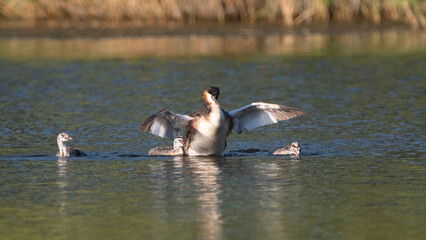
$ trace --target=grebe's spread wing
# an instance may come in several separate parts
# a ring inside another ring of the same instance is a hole
[[[276,104],[272,104],[260,102],[255,102],[238,109],[228,112],[232,118],[233,127],[232,129],[239,133],[245,132],[261,126],[276,123],[279,121],[287,120],[307,113],[297,110],[293,108],[286,106]]]
[[[166,109],[164,109],[151,116],[142,123],[138,128],[140,130],[144,132],[148,132],[159,136],[163,138],[167,138],[174,139],[178,134],[180,132],[184,131],[192,118],[187,115],[176,114]]]

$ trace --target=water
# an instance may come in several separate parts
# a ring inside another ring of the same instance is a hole
[[[379,35],[382,43],[400,39],[390,47],[384,43],[382,50],[372,41],[355,41],[353,35],[324,36],[319,42],[303,38],[308,47],[297,50],[285,41],[270,45],[269,35],[264,38],[254,38],[257,48],[212,54],[200,52],[199,47],[179,53],[155,55],[141,52],[127,55],[128,51],[108,50],[85,55],[80,45],[54,45],[57,50],[44,55],[10,48],[18,41],[27,41],[30,47],[43,39],[2,39],[2,53],[0,61],[1,90],[0,167],[0,235],[3,239],[297,239],[423,239],[425,234],[424,224],[426,220],[425,133],[426,46],[421,36],[405,32],[389,35],[373,32],[355,39],[375,39]],[[231,110],[254,101],[262,101],[287,105],[306,111],[308,115],[238,135],[234,133],[229,137],[227,150],[256,148],[269,150],[298,140],[302,147],[302,157],[296,158],[261,154],[250,156],[186,158],[180,157],[150,157],[146,155],[150,148],[160,145],[171,145],[172,141],[137,131],[138,125],[151,114],[165,107],[175,112],[188,113],[201,108],[200,97],[202,89],[210,84],[221,87],[221,104],[224,109]],[[89,157],[62,159],[54,156],[57,151],[56,135],[65,130],[74,138],[68,145],[80,148],[88,153]],[[107,40],[89,38],[82,44],[87,47]],[[292,51],[267,52],[272,45]],[[203,40],[194,44],[208,49],[209,44]],[[71,39],[44,39],[50,41],[75,41]],[[354,50],[343,50],[355,43]],[[232,40],[217,37],[219,42]]]

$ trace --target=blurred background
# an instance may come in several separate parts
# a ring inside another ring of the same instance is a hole
[[[126,1],[112,0],[2,0],[0,7],[0,16],[2,20],[11,21],[15,20],[24,21],[30,24],[42,22],[56,23],[62,25],[64,21],[68,24],[76,25],[82,22],[97,25],[101,22],[107,22],[111,24],[127,23],[144,24],[155,24],[171,22],[180,23],[195,23],[204,22],[227,23],[237,22],[252,23],[278,23],[288,26],[307,24],[311,25],[333,23],[352,23],[369,22],[373,24],[396,23],[406,23],[417,29],[426,27],[425,15],[426,9],[426,1],[418,0],[301,0],[211,0],[206,1],[186,0],[130,0]]]
[[[411,0],[88,0],[0,0],[0,239],[314,239],[424,239],[426,216],[426,164],[425,112],[426,94],[426,1]],[[200,100],[202,90],[211,84],[221,88],[221,107],[229,111],[256,101],[282,104],[306,111],[307,115],[240,134],[231,133],[226,151],[255,148],[265,150],[257,155],[195,158],[154,157],[146,155],[150,148],[173,144],[170,140],[136,130],[143,120],[163,108],[185,115],[203,107]],[[83,149],[89,156],[81,158],[57,158],[56,136],[65,130],[74,139],[67,145]],[[267,151],[283,146],[297,140],[303,149],[300,158],[266,155]]]
[[[70,58],[101,58],[155,56],[220,55],[258,53],[273,55],[309,53],[320,54],[327,50],[342,53],[364,51],[375,52],[417,50],[425,39],[426,15],[426,1],[416,0],[303,0],[215,0],[203,1],[181,0],[131,0],[127,1],[109,0],[0,0],[0,57],[7,58],[49,57]]]

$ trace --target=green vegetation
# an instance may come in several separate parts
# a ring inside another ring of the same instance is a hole
[[[305,24],[336,22],[353,22],[366,21],[378,24],[385,22],[406,22],[416,29],[422,28],[426,30],[426,0],[420,0],[202,0],[73,0],[0,0],[0,19],[5,20],[44,21],[48,20],[59,21],[101,21],[118,23],[135,21],[151,24],[166,22],[243,22],[256,23],[260,22],[279,23],[289,26]]]

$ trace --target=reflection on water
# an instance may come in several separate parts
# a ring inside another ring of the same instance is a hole
[[[60,188],[63,188],[67,186],[66,178],[68,165],[68,158],[59,157],[57,161],[58,169],[58,179],[63,181],[58,181],[58,184]]]
[[[66,217],[67,197],[66,191],[66,187],[68,186],[67,178],[68,164],[68,160],[67,158],[59,157],[57,160],[58,171],[57,182],[59,194],[58,198],[59,204],[59,214],[64,216],[65,217]]]
[[[311,32],[307,30],[301,33],[270,34],[261,36],[251,35],[246,36],[234,35],[219,36],[211,35],[167,36],[162,36],[94,38],[53,39],[49,38],[22,38],[0,39],[0,58],[10,58],[14,59],[25,58],[60,58],[75,59],[130,58],[152,56],[217,56],[243,54],[259,54],[274,55],[307,54],[311,55],[377,53],[388,54],[408,51],[413,52],[425,49],[426,32],[411,32],[407,30],[395,29],[380,31],[351,31],[344,33]]]
[[[237,237],[248,239],[294,239],[347,237],[360,236],[364,238],[389,237],[420,239],[424,216],[424,180],[421,176],[423,172],[418,164],[407,163],[402,160],[386,160],[378,161],[373,158],[355,161],[341,158],[303,157],[299,160],[289,158],[263,157],[219,158],[189,158],[179,157],[156,159],[79,160],[73,159],[60,159],[49,161],[19,160],[1,160],[2,173],[0,189],[2,204],[0,211],[5,217],[1,219],[0,231],[3,237],[14,239],[19,236],[31,236],[36,239],[41,239],[54,235],[63,238],[95,238],[112,239],[124,235],[133,238],[144,236],[151,239],[227,239]],[[31,225],[21,223],[31,221]]]
[[[57,161],[58,169],[58,176],[62,178],[66,176],[67,170],[68,158],[60,157],[59,157]]]
[[[424,35],[392,31],[384,32],[351,33],[341,35],[309,33],[259,36],[193,36],[81,39],[0,39],[0,125],[0,239],[314,239],[356,238],[375,239],[424,239],[426,184],[425,173],[424,108],[426,83]],[[267,155],[194,158],[146,156],[147,150],[160,145],[172,145],[171,141],[136,131],[142,120],[164,107],[179,113],[189,113],[201,107],[200,96],[202,88],[214,84],[222,88],[221,106],[230,111],[255,101],[279,103],[305,110],[309,115],[240,134],[230,134],[226,151],[255,148],[271,150],[298,140],[303,150],[300,158]],[[56,135],[64,130],[77,137],[70,144],[90,153],[86,158],[57,158]],[[110,57],[142,57],[133,60],[105,59]],[[73,58],[93,59],[89,61],[80,61]],[[174,55],[180,58],[158,57]]]
[[[219,198],[219,194],[221,193],[220,172],[216,162],[222,162],[223,158],[212,158],[206,157],[204,158],[187,158],[174,160],[175,168],[182,168],[183,166],[187,167],[192,176],[192,180],[197,192],[199,193],[198,200],[199,205],[197,213],[201,218],[201,239],[220,239],[222,234],[222,223],[220,208],[221,201]]]

